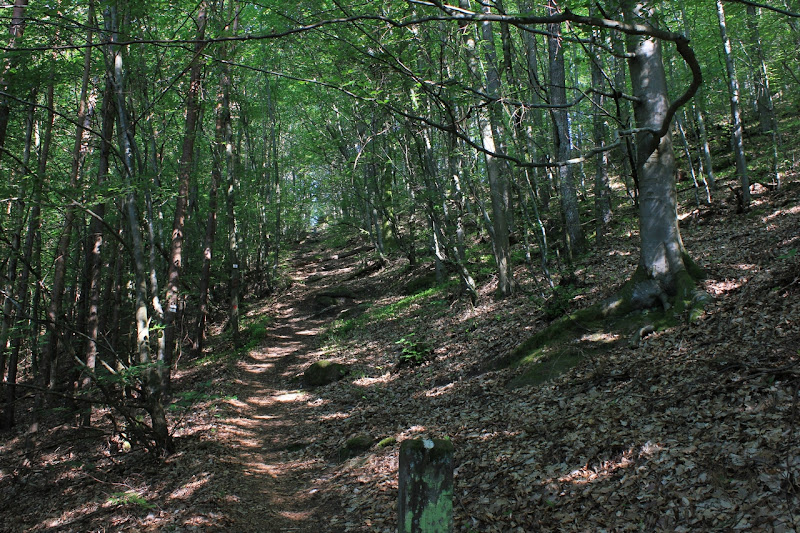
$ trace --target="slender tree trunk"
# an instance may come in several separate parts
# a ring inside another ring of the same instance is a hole
[[[489,183],[492,211],[491,224],[492,228],[491,235],[498,276],[498,293],[502,296],[510,296],[513,291],[513,271],[511,261],[508,222],[508,211],[510,207],[510,198],[507,177],[503,174],[500,161],[495,155],[503,153],[502,139],[499,135],[500,127],[498,105],[500,82],[496,61],[491,23],[484,21],[481,25],[481,39],[485,50],[484,57],[486,64],[486,91],[490,101],[490,109],[488,114],[482,109],[478,111],[478,124],[483,147],[486,151],[484,155]],[[473,75],[478,75],[478,57],[475,41],[464,23],[461,27],[470,69]],[[470,0],[460,0],[460,7],[470,9]],[[489,13],[489,7],[484,5],[483,11]]]
[[[47,385],[50,389],[55,388],[58,362],[58,344],[63,332],[61,322],[67,263],[75,216],[75,206],[69,205],[66,210],[63,225],[63,230],[57,247],[53,269],[53,280],[50,303],[47,309],[47,320],[50,330],[47,342],[42,353],[42,369],[49,378]],[[73,191],[78,190],[78,184],[86,152],[87,146],[84,136],[90,124],[91,111],[88,99],[88,87],[90,72],[93,35],[94,1],[89,1],[88,30],[84,60],[84,67],[77,113],[75,138],[73,148],[69,187]]]
[[[22,38],[26,25],[25,10],[28,4],[28,0],[15,0],[9,30],[10,37],[6,48],[10,51],[15,48],[18,40]],[[5,143],[10,115],[10,105],[6,97],[0,95],[0,158],[2,156]],[[3,70],[0,76],[0,92],[5,93],[8,89],[11,74],[16,64],[16,55],[12,53],[7,52],[2,65]]]
[[[234,161],[232,128],[230,110],[230,76],[227,64],[223,64],[223,93],[222,110],[224,114],[224,141],[226,177],[226,207],[228,238],[229,295],[228,324],[233,342],[236,347],[240,346],[239,323],[240,312],[239,305],[241,277],[239,259],[239,232],[236,214],[236,203],[238,192],[238,183]]]
[[[733,128],[732,138],[738,177],[741,185],[743,208],[747,208],[750,203],[749,178],[743,140],[743,132],[744,128],[740,108],[740,89],[735,67],[731,43],[727,34],[726,21],[723,0],[716,0],[718,20],[728,78],[732,124]]]
[[[208,312],[208,299],[210,282],[211,264],[213,253],[213,245],[216,233],[217,217],[217,192],[222,179],[222,173],[224,158],[225,122],[223,107],[225,77],[227,74],[223,72],[221,76],[216,113],[214,142],[211,150],[213,158],[211,173],[212,178],[209,193],[209,203],[203,249],[203,258],[199,288],[199,309],[194,340],[194,352],[199,355],[202,351],[205,338],[205,330]],[[224,60],[226,56],[223,51],[221,59]]]
[[[539,77],[539,62],[536,36],[530,32],[524,30],[522,34],[527,72],[527,78],[531,102],[535,106],[542,105],[544,89]],[[536,160],[539,156],[539,151],[537,147],[544,144],[539,138],[546,128],[542,125],[544,121],[541,109],[535,108],[529,111],[530,120],[526,135],[526,141],[528,145],[528,152],[531,160]],[[541,202],[543,209],[548,210],[551,195],[550,184],[545,180],[539,180],[537,171],[534,167],[532,176],[535,187],[533,196]],[[519,5],[524,12],[533,12],[533,4],[531,0],[522,0]]]
[[[567,110],[565,66],[560,24],[548,24],[548,45],[550,64],[550,81],[549,92],[551,108],[550,112],[554,128],[555,157],[559,163],[558,168],[560,202],[565,225],[564,234],[568,257],[571,262],[574,255],[580,255],[586,247],[580,221],[578,200],[571,166],[566,163],[570,158],[571,143]],[[548,0],[548,13],[554,16],[561,11],[555,0]]]
[[[603,241],[605,232],[611,220],[611,192],[609,183],[608,160],[608,152],[604,151],[596,156],[595,182],[594,186],[596,231],[596,239],[600,245]],[[603,112],[605,97],[601,94],[605,87],[605,80],[603,73],[602,55],[598,53],[591,58],[592,64],[591,70],[593,87],[598,90],[593,119],[593,141],[596,146],[601,146],[607,138],[607,125]],[[595,31],[594,40],[603,40],[602,32]]]
[[[713,163],[708,135],[705,123],[704,95],[701,89],[695,99],[695,117],[697,124],[702,150],[703,164],[706,185],[708,189],[708,202],[711,203],[712,199],[712,192],[716,186],[715,177],[713,169]]]
[[[624,96],[626,92],[626,64],[624,59],[626,45],[624,40],[617,32],[611,32],[610,39],[610,46],[614,52],[613,63],[613,86],[614,102],[619,126],[624,130],[632,130],[630,104]],[[630,135],[625,135],[619,149],[614,151],[613,154],[624,180],[628,197],[638,206],[638,180],[636,160],[636,147]]]
[[[44,133],[39,155],[39,160],[33,189],[26,236],[22,251],[22,271],[18,280],[16,293],[18,303],[16,324],[20,331],[14,336],[7,364],[6,393],[6,403],[0,429],[9,429],[15,425],[16,384],[20,351],[24,335],[18,334],[23,331],[27,322],[36,316],[29,310],[30,296],[29,280],[34,262],[35,247],[40,232],[42,195],[46,177],[47,166],[52,140],[52,132],[55,119],[54,104],[54,81],[52,77],[47,89],[46,100],[47,118],[44,125]],[[49,377],[45,374],[47,367],[39,367],[39,372],[35,377],[37,385],[43,389]],[[43,397],[41,392],[36,398],[37,408],[43,404]],[[34,430],[39,428],[34,422]]]
[[[18,262],[21,244],[21,237],[24,226],[24,203],[21,199],[27,196],[24,185],[19,185],[19,199],[9,203],[9,220],[14,221],[15,225],[10,239],[12,247],[9,251],[7,277],[4,290],[3,315],[2,327],[0,325],[0,381],[4,381],[9,345],[9,336],[17,314],[22,311],[16,308],[15,289],[15,284],[18,274]],[[26,120],[25,137],[25,146],[22,159],[23,168],[27,168],[30,159],[36,108],[33,103],[36,99],[36,91],[33,90],[29,98],[30,104]],[[22,266],[27,269],[27,264]]]
[[[682,120],[676,116],[676,125],[686,159],[689,171],[693,182],[693,187],[696,205],[699,209],[700,205],[699,185],[690,146],[687,138]]]
[[[276,279],[279,265],[279,257],[283,230],[282,225],[282,207],[280,169],[278,156],[279,130],[278,126],[277,105],[275,91],[270,80],[266,78],[267,106],[269,129],[268,159],[269,165],[268,180],[273,183],[273,206],[275,210],[273,238],[273,258],[270,276],[270,280]]]
[[[709,140],[705,123],[706,109],[705,92],[701,85],[694,99],[694,116],[696,121],[702,153],[702,166],[705,177],[705,181],[707,192],[707,198],[709,205],[712,200],[712,192],[716,186]],[[689,17],[686,10],[685,0],[681,0],[679,5],[680,9],[684,35],[689,39],[691,35]]]
[[[760,9],[747,4],[747,22],[750,46],[755,56],[755,63],[752,68],[753,77],[756,88],[756,102],[761,132],[770,135],[771,139],[772,159],[772,170],[776,185],[779,187],[781,182],[779,152],[779,136],[777,120],[769,82],[769,76],[759,28]]]
[[[163,368],[154,363],[150,347],[150,319],[147,303],[147,270],[139,221],[135,189],[132,182],[133,168],[133,150],[125,103],[125,74],[121,49],[112,51],[111,59],[114,70],[113,81],[117,107],[118,136],[120,143],[120,153],[124,169],[125,185],[128,190],[124,202],[124,210],[130,235],[134,267],[135,317],[137,333],[136,344],[137,364],[144,366],[143,381],[143,390],[146,409],[151,419],[153,435],[157,449],[165,453],[170,453],[173,447],[163,404],[164,389]],[[112,20],[116,18],[116,13],[112,10]],[[112,27],[117,28],[116,21],[112,21]]]
[[[104,202],[99,202],[94,208],[89,227],[89,244],[86,249],[88,300],[86,332],[86,345],[84,359],[86,370],[81,379],[81,388],[84,392],[89,389],[99,354],[98,345],[100,333],[101,291],[102,253],[104,238],[103,221],[105,217],[106,206]],[[109,156],[111,152],[114,121],[114,95],[112,82],[107,78],[102,104],[101,113],[102,124],[97,179],[97,185],[102,186],[106,179],[109,169]],[[83,411],[81,423],[85,426],[90,425],[92,410],[90,406]]]
[[[201,86],[202,64],[200,55],[204,47],[204,38],[206,22],[206,4],[202,1],[197,17],[197,34],[189,81],[189,90],[186,101],[186,114],[185,129],[181,157],[179,164],[179,189],[175,208],[166,291],[166,300],[167,306],[164,316],[164,324],[165,352],[163,356],[164,376],[163,389],[168,390],[172,362],[175,356],[176,346],[176,324],[179,314],[179,281],[183,263],[183,249],[185,221],[197,126],[200,109],[199,96]]]

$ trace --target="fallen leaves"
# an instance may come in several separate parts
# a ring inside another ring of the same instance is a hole
[[[210,364],[176,384],[188,390],[213,378],[213,399],[180,411],[179,452],[162,463],[150,463],[136,450],[126,454],[110,447],[81,448],[77,438],[38,456],[26,475],[20,467],[23,438],[5,440],[0,457],[0,530],[92,529],[206,531],[262,531],[288,524],[296,531],[391,532],[396,529],[398,443],[407,438],[449,436],[455,445],[455,518],[457,531],[506,532],[555,531],[800,531],[800,308],[799,257],[789,252],[798,246],[799,209],[784,202],[792,195],[755,198],[763,216],[714,219],[691,225],[683,234],[688,250],[711,272],[702,287],[715,298],[697,322],[650,333],[631,349],[625,335],[600,331],[582,332],[569,348],[590,354],[577,366],[551,381],[510,391],[506,386],[519,370],[494,370],[492,363],[543,326],[541,302],[527,272],[517,276],[529,292],[504,301],[493,300],[491,283],[481,287],[482,301],[476,308],[448,295],[417,301],[325,346],[318,345],[325,317],[314,317],[314,294],[353,276],[359,257],[332,259],[322,266],[309,257],[331,255],[314,249],[294,262],[314,283],[296,285],[252,312],[278,316],[268,340],[240,365]],[[584,305],[608,295],[635,266],[635,241],[610,239],[605,251],[593,255],[578,270],[588,291],[572,305]],[[345,282],[360,305],[368,295],[374,309],[398,303],[405,276],[399,263]],[[351,365],[351,374],[340,382],[304,391],[296,379],[311,362],[329,357]],[[397,370],[398,340],[411,336],[433,348],[431,358],[420,366]],[[377,443],[362,453],[342,456],[337,452],[356,435],[367,435]],[[134,493],[153,509],[135,503],[108,505],[109,495]]]

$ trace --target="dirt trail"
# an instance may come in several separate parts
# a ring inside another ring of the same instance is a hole
[[[301,460],[295,452],[308,444],[309,437],[315,433],[313,411],[297,377],[318,355],[317,335],[336,313],[336,309],[320,313],[313,296],[342,281],[351,270],[349,265],[354,259],[320,259],[323,250],[313,241],[303,247],[292,263],[296,269],[292,276],[295,282],[289,289],[258,312],[269,313],[275,319],[264,342],[236,365],[236,399],[218,425],[217,442],[224,443],[231,456],[223,458],[232,489],[216,502],[225,522],[237,531],[326,531],[328,511],[341,512],[340,506],[326,493],[324,485],[332,465],[324,460]],[[314,283],[306,283],[311,275]]]

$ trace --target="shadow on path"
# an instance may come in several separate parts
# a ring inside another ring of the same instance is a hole
[[[325,485],[336,465],[327,458],[308,458],[307,454],[298,453],[311,444],[318,429],[316,422],[321,406],[302,390],[299,378],[305,367],[319,357],[318,335],[336,313],[319,313],[313,297],[348,277],[357,258],[318,260],[319,250],[306,245],[295,259],[294,284],[286,291],[253,313],[267,313],[275,319],[261,347],[252,350],[236,365],[235,378],[236,399],[228,402],[229,407],[219,421],[215,442],[224,443],[228,456],[218,458],[226,468],[216,469],[224,479],[215,479],[215,486],[221,487],[217,503],[230,530],[243,531],[304,531],[317,533],[327,531],[327,515],[342,512],[333,488]],[[313,284],[304,283],[313,274]]]

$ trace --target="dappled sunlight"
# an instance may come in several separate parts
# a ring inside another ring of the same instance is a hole
[[[710,294],[714,296],[719,296],[733,291],[743,286],[746,281],[739,279],[733,280],[732,278],[727,280],[721,280],[717,281],[711,280],[704,281],[704,289]]]
[[[278,416],[272,415],[255,415],[252,419],[263,421],[269,421],[278,420],[282,419]]]
[[[237,398],[226,398],[223,403],[227,404],[234,408],[240,409],[244,409],[248,407],[248,403],[244,401]]]
[[[351,382],[355,385],[363,387],[372,387],[378,385],[386,385],[396,380],[399,376],[395,373],[386,372],[381,375],[373,377],[361,377]]]
[[[611,345],[619,341],[623,338],[619,333],[603,331],[594,332],[586,333],[579,338],[577,342],[585,342],[597,344]]]
[[[269,372],[275,368],[275,365],[272,363],[256,363],[258,364],[250,363],[246,363],[240,362],[239,366],[251,373],[258,374]]]
[[[78,521],[83,517],[96,512],[102,508],[107,508],[112,506],[108,503],[92,502],[86,502],[76,507],[62,512],[59,516],[45,520],[42,525],[47,528],[51,528],[56,531],[63,530],[73,523]]]
[[[301,511],[288,511],[284,510],[279,512],[280,515],[290,520],[300,522],[308,519],[313,516],[313,510]]]
[[[351,415],[351,413],[347,412],[338,411],[338,412],[323,414],[316,416],[317,420],[324,421],[343,420],[348,419]]]
[[[195,495],[195,493],[210,483],[212,477],[210,473],[201,473],[203,474],[193,476],[193,478],[168,494],[167,499],[188,501]]]
[[[519,292],[508,299],[495,299],[496,281],[481,259],[480,300],[473,308],[454,283],[409,297],[404,287],[424,270],[398,268],[379,286],[366,276],[343,281],[336,277],[355,268],[323,270],[305,262],[304,269],[325,275],[305,284],[298,275],[294,284],[266,300],[249,302],[242,341],[249,350],[180,371],[172,417],[179,451],[163,461],[149,461],[137,446],[126,454],[116,445],[102,451],[113,474],[103,479],[87,458],[46,448],[35,469],[59,472],[49,477],[60,484],[42,499],[59,495],[71,504],[43,509],[34,524],[39,530],[240,531],[389,531],[396,526],[399,448],[406,439],[450,437],[455,449],[454,530],[495,531],[615,530],[625,526],[647,531],[722,530],[737,517],[753,531],[763,524],[752,509],[781,509],[793,502],[784,482],[796,471],[793,444],[799,436],[785,428],[795,391],[786,386],[796,375],[785,359],[765,360],[780,350],[797,350],[779,342],[798,339],[792,296],[796,295],[795,251],[799,237],[785,222],[800,213],[798,206],[750,212],[724,221],[736,231],[692,233],[709,221],[700,214],[687,221],[687,248],[710,273],[699,285],[714,298],[699,322],[658,328],[637,344],[631,343],[632,317],[582,325],[533,355],[527,364],[541,366],[542,381],[514,384],[527,367],[501,368],[502,357],[560,315],[545,310],[555,299],[543,276],[518,263]],[[567,278],[551,263],[555,284],[566,293],[564,314],[616,291],[635,268],[636,251],[616,227],[600,249],[577,260]],[[312,388],[303,378],[310,364],[324,359],[349,365],[349,372],[334,383]],[[336,303],[336,313],[322,312],[315,296],[335,284],[357,293],[358,310]],[[780,224],[768,246],[756,246],[768,226]],[[0,464],[0,482],[16,491],[11,472]],[[402,360],[406,346],[426,355],[419,361]],[[750,320],[748,313],[771,307],[783,311]],[[362,436],[368,444],[350,455],[349,444]],[[92,475],[103,481],[100,490],[88,491]]]
[[[454,391],[456,387],[456,383],[450,383],[448,384],[430,389],[425,392],[425,396],[432,398],[445,395]]]
[[[290,391],[271,396],[269,399],[271,401],[275,401],[285,403],[290,403],[299,401],[304,400],[308,398],[308,393],[304,391]]]
[[[594,463],[587,464],[571,471],[567,474],[557,478],[558,482],[576,484],[580,485],[587,484],[602,478],[610,476],[620,469],[625,469],[630,467],[636,465],[639,460],[652,458],[666,448],[652,441],[648,441],[640,446],[632,446],[628,448],[620,453],[615,454],[611,457]]]

